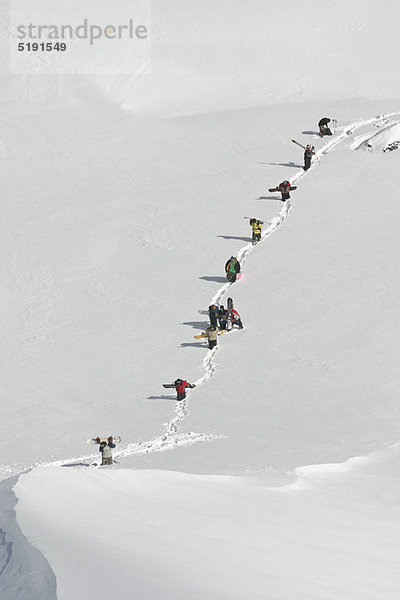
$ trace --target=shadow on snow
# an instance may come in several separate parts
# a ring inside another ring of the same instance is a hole
[[[252,241],[251,238],[247,237],[228,236],[224,235],[220,235],[215,237],[226,239],[232,240],[230,239],[238,240],[246,242],[250,242]]]
[[[191,326],[195,329],[199,329],[204,331],[207,327],[208,326],[208,322],[205,321],[201,322],[195,321],[197,322],[185,322],[181,324]]]
[[[259,162],[258,164],[272,165],[275,166],[282,166],[290,168],[290,167],[295,168],[301,168],[301,165],[297,165],[292,160],[291,162],[283,163],[265,162]]]
[[[226,277],[210,276],[201,276],[203,277],[199,277],[199,279],[207,281],[210,281],[220,283],[226,283],[227,280]]]

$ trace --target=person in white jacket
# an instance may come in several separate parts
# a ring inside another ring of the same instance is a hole
[[[210,350],[214,348],[217,344],[217,340],[219,332],[218,328],[212,325],[210,325],[206,330],[205,332],[207,336],[208,340],[208,345]]]
[[[109,438],[108,439],[108,443],[104,441],[100,444],[99,450],[102,454],[102,461],[101,466],[107,465],[111,465],[113,461],[112,458],[112,449],[116,447],[116,446],[113,442],[113,438],[111,437]]]

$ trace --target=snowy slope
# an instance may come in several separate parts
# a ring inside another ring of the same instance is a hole
[[[99,589],[140,590],[143,597],[241,598],[250,591],[257,598],[316,598],[377,598],[379,588],[392,600],[398,587],[393,565],[398,492],[394,480],[398,447],[379,453],[398,441],[398,242],[396,190],[397,153],[356,152],[358,146],[399,121],[399,86],[386,67],[397,65],[386,40],[395,39],[399,7],[387,0],[384,10],[368,2],[299,4],[288,0],[278,3],[204,2],[201,11],[192,3],[152,4],[152,70],[137,80],[117,72],[114,77],[11,75],[4,59],[1,146],[4,179],[1,248],[3,334],[0,352],[3,364],[2,515],[4,561],[0,589],[6,599],[85,598],[109,554],[114,568],[98,580]],[[192,338],[208,324],[197,310],[232,295],[246,329],[222,337],[214,354]],[[89,468],[94,451],[84,441],[94,434],[123,435],[116,466],[104,472]],[[308,489],[287,487],[304,475],[301,466],[344,462],[378,452],[361,467],[316,480]],[[198,385],[180,406],[161,384],[181,376]],[[228,291],[222,266],[232,253],[244,260],[244,277]],[[266,191],[287,177],[299,186],[286,206]],[[302,150],[289,141],[293,138],[317,146],[318,160],[306,175],[302,170]],[[271,223],[261,244],[252,249],[246,215]],[[315,138],[316,123],[325,114],[339,119],[334,138]],[[30,573],[31,542],[44,554],[38,583]],[[19,533],[11,508],[10,476],[46,464],[20,477],[15,487]],[[354,570],[342,558],[356,553]],[[384,477],[380,472],[380,460],[389,462]],[[244,557],[254,570],[238,567]],[[1,41],[4,50],[8,33],[3,30]],[[104,524],[104,507],[111,519]]]
[[[309,467],[301,471],[301,486],[267,489],[262,479],[187,475],[174,472],[135,471],[123,469],[105,474],[97,470],[49,469],[38,468],[20,480],[16,489],[20,502],[18,517],[25,531],[43,547],[56,572],[60,599],[120,594],[160,600],[166,597],[203,599],[214,598],[238,599],[250,596],[255,599],[296,597],[302,600],[310,598],[372,600],[378,598],[396,599],[400,582],[398,570],[399,540],[399,487],[396,474],[400,448],[393,447],[370,457],[323,467]],[[100,498],[92,498],[95,488],[101,489]]]

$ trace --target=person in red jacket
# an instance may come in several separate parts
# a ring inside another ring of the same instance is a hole
[[[193,388],[196,386],[193,384],[191,384],[184,380],[177,378],[174,383],[177,394],[177,400],[182,400],[186,398],[186,388]]]
[[[285,180],[279,184],[278,189],[281,193],[281,200],[284,201],[288,200],[290,197],[290,191],[291,185],[289,181]]]
[[[240,328],[238,329],[243,329],[243,325],[239,314],[235,309],[232,309],[232,325],[236,325]]]

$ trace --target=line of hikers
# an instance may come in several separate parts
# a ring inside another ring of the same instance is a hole
[[[206,337],[208,341],[208,348],[211,350],[217,346],[217,339],[220,334],[236,326],[240,329],[244,329],[240,315],[233,306],[232,299],[228,297],[228,305],[226,308],[222,305],[218,306],[215,304],[210,305],[208,311],[210,322],[210,324],[202,335],[197,337]],[[195,388],[195,385],[190,383],[178,377],[173,384],[165,384],[164,387],[175,387],[177,395],[176,399],[179,401],[186,398],[186,388]]]
[[[217,344],[218,335],[226,330],[227,324],[227,317],[230,310],[233,325],[238,325],[239,329],[243,328],[242,322],[238,313],[233,307],[229,309],[225,309],[223,305],[219,306],[213,304],[209,308],[210,325],[204,333],[208,340],[208,345],[209,349],[213,349]],[[238,260],[235,256],[231,256],[227,261],[225,265],[225,271],[228,282],[232,284],[236,281],[241,271],[241,267]],[[244,217],[249,218],[252,231],[252,244],[254,245],[261,241],[263,221],[255,218]],[[289,180],[285,180],[277,186],[269,190],[270,192],[277,191],[281,192],[281,200],[284,202],[290,198],[290,191],[295,190],[297,186],[292,186]],[[186,388],[194,388],[195,384],[190,384],[186,380],[176,379],[174,384],[177,394],[177,400],[183,400],[186,396]],[[309,144],[306,146],[301,146],[305,149],[304,154],[304,171],[307,171],[311,165],[312,158],[315,154],[315,147]],[[328,125],[332,119],[325,117],[318,122],[319,132],[318,136],[332,135],[332,132]],[[297,141],[296,144],[301,145]]]
[[[289,180],[284,180],[274,188],[270,188],[268,192],[280,192],[282,202],[286,202],[290,197],[290,192],[297,189],[297,186],[292,186]],[[255,218],[250,218],[250,225],[252,228],[252,241],[253,245],[259,242],[261,238],[263,221]],[[310,168],[312,159],[315,154],[315,147],[309,144],[306,147],[292,139],[292,141],[304,148],[304,163],[303,170],[306,171]],[[331,136],[332,132],[328,125],[331,121],[331,118],[323,117],[318,124],[320,137],[327,135]],[[233,267],[232,262],[229,265],[229,269],[231,273],[237,268],[237,266]],[[226,266],[224,270],[228,270]],[[232,282],[237,279],[235,277]],[[234,257],[231,257],[231,262]],[[233,277],[231,274],[229,277]],[[333,122],[336,123],[335,119]]]
[[[332,135],[332,131],[328,125],[331,121],[331,118],[324,117],[318,122],[319,132],[319,137],[323,137],[327,135],[330,136]],[[307,145],[305,148],[304,157],[304,165],[303,170],[306,171],[310,168],[312,158],[315,154],[315,147],[311,145]]]
[[[240,329],[244,329],[240,315],[233,306],[232,299],[228,297],[228,305],[226,308],[222,305],[218,306],[214,304],[210,305],[208,311],[210,322],[210,324],[201,336],[194,336],[197,338],[202,337],[206,337],[208,341],[208,346],[211,351],[217,344],[218,335],[230,330],[236,326]]]

